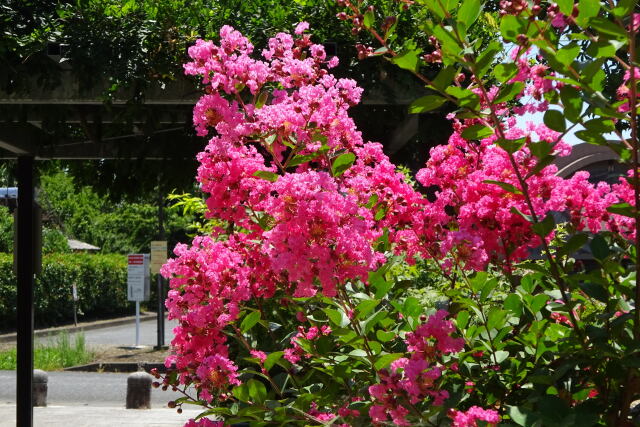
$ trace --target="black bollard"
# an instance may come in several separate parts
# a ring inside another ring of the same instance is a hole
[[[151,409],[151,392],[152,376],[146,372],[140,371],[129,375],[127,379],[126,409]]]
[[[41,407],[47,406],[48,378],[48,374],[44,371],[37,369],[33,370],[33,389],[32,398],[33,406],[36,407],[43,406]]]

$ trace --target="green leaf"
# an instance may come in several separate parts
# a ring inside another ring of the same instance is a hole
[[[271,182],[274,182],[278,180],[279,176],[278,174],[272,172],[260,170],[254,173],[253,176],[267,180]]]
[[[286,165],[286,167],[293,167],[310,161],[314,159],[318,156],[318,153],[311,153],[313,154],[301,155],[297,155],[292,158]]]
[[[515,140],[503,139],[499,139],[495,141],[496,146],[497,145],[509,153],[512,154],[521,149],[524,145],[526,141],[526,138],[522,138]]]
[[[571,86],[564,86],[560,91],[560,97],[562,101],[565,116],[573,122],[577,122],[582,112],[582,106],[583,102],[580,94],[577,89]]]
[[[532,225],[533,230],[538,236],[545,237],[554,229],[555,225],[555,221],[552,215],[548,213],[543,220],[539,222]]]
[[[476,67],[475,71],[477,75],[482,76],[486,75],[489,69],[494,62],[499,52],[501,52],[503,47],[501,43],[494,41],[489,44],[478,57],[476,61]]]
[[[613,9],[613,13],[616,17],[620,18],[624,18],[632,13],[637,0],[619,0],[616,5]],[[600,2],[595,2],[598,3]]]
[[[556,59],[561,63],[565,65],[570,65],[576,58],[581,51],[581,47],[576,43],[570,43],[570,44],[560,49],[556,53]]]
[[[439,91],[444,91],[450,85],[458,71],[454,66],[448,66],[443,68],[432,82],[431,87]]]
[[[494,69],[493,73],[496,78],[499,82],[503,83],[509,80],[515,76],[518,71],[518,67],[513,63],[502,63],[497,65]]]
[[[496,278],[492,278],[486,282],[482,289],[480,293],[480,301],[483,301],[487,299],[493,290],[494,290],[498,283]]]
[[[354,162],[356,158],[355,154],[351,153],[344,153],[336,158],[333,162],[332,167],[332,175],[335,177],[342,175],[345,171],[349,169]]]
[[[390,59],[390,61],[399,67],[413,72],[417,71],[419,62],[419,56],[421,51],[410,44],[408,44],[406,48],[402,50],[400,54]]]
[[[458,313],[456,317],[456,325],[460,330],[465,329],[468,323],[470,316],[469,312],[465,310],[463,310]]]
[[[501,18],[500,29],[501,33],[504,39],[511,41],[515,41],[518,35],[521,34],[526,33],[526,25],[524,21],[513,15],[506,15]]]
[[[266,400],[267,394],[266,388],[264,384],[259,381],[254,379],[250,379],[246,384],[247,384],[249,395],[252,401],[258,405],[262,403]]]
[[[512,206],[510,210],[511,212],[520,216],[529,222],[533,222],[533,217],[530,215],[525,214],[516,207],[514,206]]]
[[[284,353],[283,351],[277,351],[269,354],[266,359],[264,363],[264,368],[268,371],[281,359]]]
[[[430,111],[435,109],[439,107],[444,104],[447,100],[446,98],[436,95],[429,95],[419,98],[411,103],[409,107],[409,114],[418,114]]]
[[[446,89],[446,93],[447,93],[453,96],[458,99],[458,106],[472,109],[476,109],[479,104],[479,97],[469,89],[457,87],[458,86],[450,86]]]
[[[584,293],[590,297],[594,298],[604,303],[608,303],[609,297],[607,290],[601,285],[596,283],[590,282],[584,282],[579,284],[580,288],[584,291]]]
[[[594,257],[601,260],[605,258],[609,255],[610,251],[609,245],[605,239],[600,235],[594,236],[589,245],[592,253]]]
[[[365,28],[371,28],[374,22],[374,12],[370,10],[367,10],[364,15],[363,22],[363,24]]]
[[[237,386],[232,389],[232,393],[239,401],[244,402],[248,402],[250,398],[249,389],[247,384],[246,383],[239,386]]]
[[[535,425],[536,421],[538,421],[538,417],[534,415],[528,410],[523,407],[519,407],[511,406],[508,412],[510,417],[513,422],[520,426],[527,427]]]
[[[402,310],[402,314],[407,317],[415,317],[422,314],[422,306],[417,298],[411,296],[406,298],[403,304]]]
[[[355,349],[348,353],[349,356],[360,357],[365,357],[367,356],[367,352],[365,350],[361,349]]]
[[[567,130],[567,126],[564,120],[564,117],[560,111],[556,110],[547,110],[544,114],[543,120],[545,125],[550,129],[554,130],[557,132],[563,132]]]
[[[478,140],[483,139],[493,134],[493,130],[490,128],[481,124],[475,124],[466,128],[461,134],[462,138],[469,140]]]
[[[392,340],[396,337],[397,334],[395,332],[389,331],[377,330],[376,333],[376,337],[379,341],[384,342],[388,342]]]
[[[617,50],[614,44],[607,40],[601,40],[594,42],[590,43],[589,47],[587,48],[586,53],[591,56],[597,58],[606,58],[615,56]]]
[[[385,297],[389,291],[393,286],[393,282],[387,281],[381,273],[377,272],[369,272],[369,282],[373,287],[375,291],[375,299],[381,299]]]
[[[500,329],[504,326],[506,318],[508,314],[505,310],[497,309],[499,308],[494,308],[489,312],[487,322],[487,329]]]
[[[378,358],[378,360],[374,363],[374,367],[376,370],[380,370],[385,368],[395,361],[402,357],[404,357],[404,353],[392,353],[390,354],[386,354]]]
[[[558,5],[560,12],[561,12],[566,15],[571,15],[573,10],[573,0],[556,0],[556,4]],[[593,1],[597,1],[599,0],[595,0]]]
[[[505,360],[509,357],[509,353],[508,351],[500,350],[494,353],[495,362],[498,364],[502,363]]]
[[[522,313],[522,306],[523,306],[521,297],[517,294],[511,294],[507,296],[504,302],[503,307],[511,312],[517,316],[520,316]]]
[[[627,203],[617,203],[609,206],[607,209],[608,212],[628,217],[632,218],[636,218],[636,211],[634,207]]]
[[[478,0],[465,0],[462,4],[459,9],[457,18],[458,22],[462,22],[468,29],[477,19],[480,13],[481,6],[481,2]]]
[[[371,300],[366,300],[357,305],[356,309],[357,313],[357,317],[358,319],[362,319],[366,318],[369,313],[378,305],[380,301],[375,299]]]
[[[550,297],[545,294],[538,294],[533,297],[529,305],[529,307],[534,314],[538,313],[546,304],[549,298]]]
[[[584,123],[584,127],[590,131],[601,133],[609,133],[614,131],[615,127],[614,122],[610,119],[602,117],[591,119]]]
[[[262,108],[265,104],[268,98],[268,92],[264,91],[262,92],[261,92],[255,104],[255,108],[258,109]]]
[[[505,182],[490,180],[483,180],[484,183],[496,185],[508,192],[514,194],[522,194],[522,191],[512,184],[507,183]]]
[[[621,41],[627,41],[627,34],[625,30],[613,22],[607,19],[600,17],[595,17],[590,20],[590,25],[598,31],[602,35],[606,35]]]
[[[579,233],[570,237],[568,241],[561,246],[557,251],[557,256],[568,256],[572,254],[584,246],[588,241],[588,235],[585,233]]]
[[[579,12],[576,22],[582,27],[586,27],[590,19],[597,16],[599,12],[601,6],[599,0],[580,0],[578,4],[578,8]]]
[[[509,84],[503,85],[494,99],[492,103],[496,104],[510,101],[520,94],[524,88],[524,82],[515,82]]]
[[[337,326],[342,328],[346,326],[349,322],[348,318],[344,312],[333,309],[328,308],[324,308],[323,310],[331,322]]]
[[[261,317],[261,313],[258,311],[252,311],[246,316],[244,318],[241,323],[240,328],[243,333],[245,333],[251,329],[251,328],[257,324]]]

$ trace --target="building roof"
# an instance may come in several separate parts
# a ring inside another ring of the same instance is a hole
[[[82,250],[95,251],[100,250],[100,247],[95,246],[78,240],[71,239],[67,239],[68,245],[71,250]]]

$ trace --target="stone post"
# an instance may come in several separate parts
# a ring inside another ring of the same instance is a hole
[[[139,371],[129,375],[127,379],[126,409],[151,409],[151,392],[152,376],[145,372]]]
[[[47,399],[48,385],[48,374],[44,371],[37,369],[33,370],[33,389],[32,398],[33,406],[46,406]]]

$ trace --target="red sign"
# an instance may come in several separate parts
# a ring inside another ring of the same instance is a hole
[[[144,255],[128,255],[128,265],[143,265],[144,263]]]

